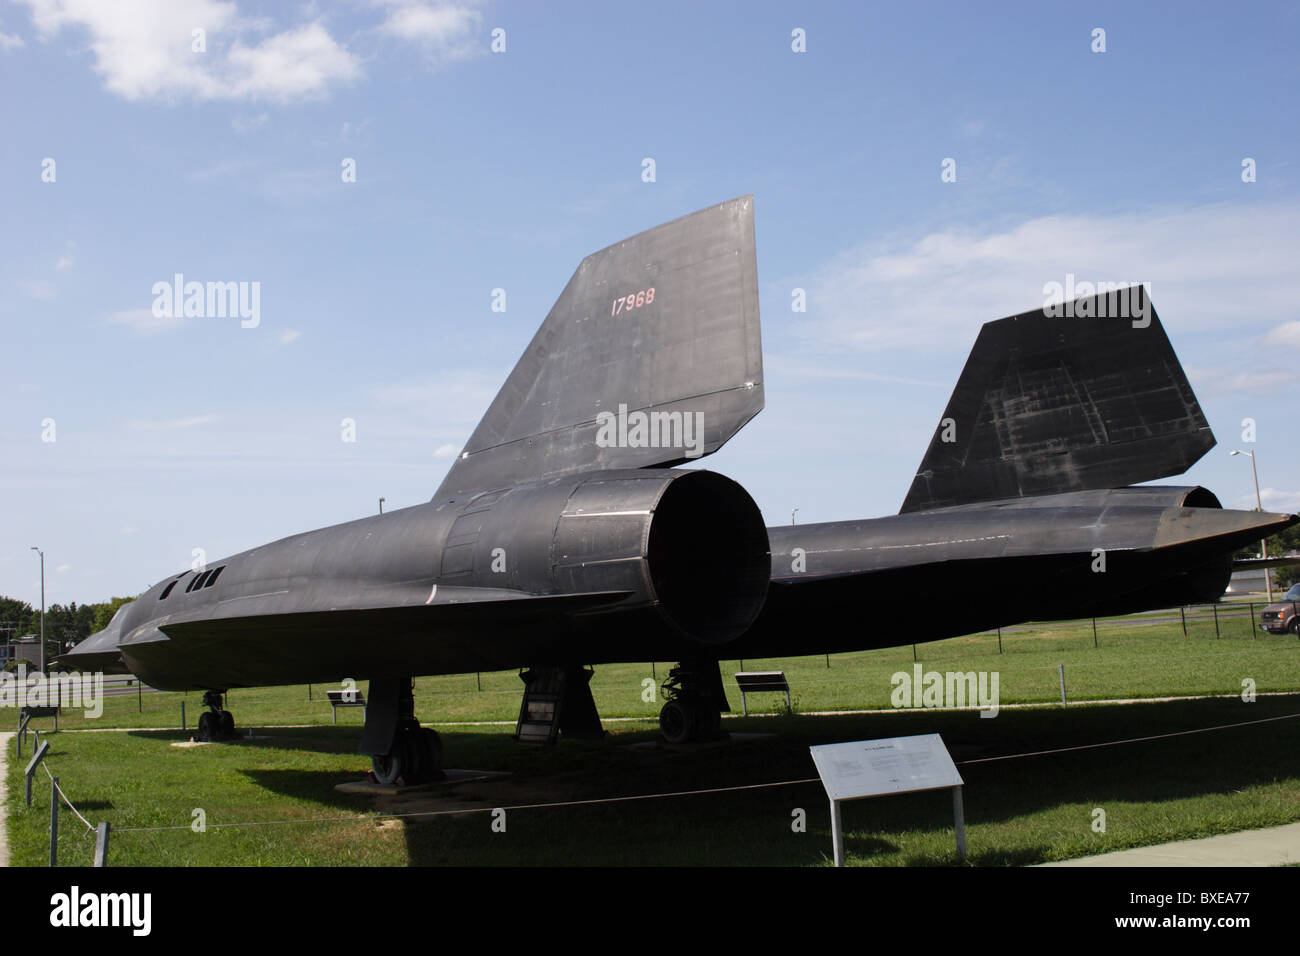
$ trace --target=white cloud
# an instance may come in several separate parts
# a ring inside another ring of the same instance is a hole
[[[186,429],[218,421],[218,416],[214,414],[207,414],[177,419],[165,420],[137,420],[130,423],[131,429],[139,431],[179,430]]]
[[[56,567],[56,572],[61,573],[66,572],[71,569],[71,565],[67,564],[62,564]]]
[[[384,0],[382,5],[389,8],[389,14],[379,28],[382,33],[420,43],[443,58],[460,58],[473,52],[472,42],[473,34],[481,22],[481,16],[478,11],[464,4],[418,0]]]
[[[109,316],[108,321],[113,323],[127,325],[139,332],[150,333],[170,330],[181,327],[183,320],[180,316],[156,316],[149,307],[115,312]]]
[[[286,345],[290,344],[297,340],[301,334],[300,330],[292,329],[287,329],[279,335],[279,339],[280,343]]]
[[[229,51],[229,60],[237,78],[231,84],[231,98],[262,98],[286,100],[318,94],[335,81],[350,81],[361,75],[360,62],[355,55],[338,45],[318,21],[292,30],[283,32],[248,48],[237,41]]]
[[[74,265],[74,259],[70,256],[61,256],[57,261],[55,267],[56,271],[65,271],[69,269]]]
[[[1300,321],[1291,321],[1277,326],[1269,331],[1263,338],[1263,344],[1267,346],[1296,349],[1300,348]]]
[[[318,20],[263,37],[269,24],[241,16],[235,3],[224,0],[121,0],[112,4],[93,0],[19,0],[30,8],[33,25],[45,37],[55,36],[66,28],[79,28],[87,32],[95,67],[109,90],[129,100],[165,99],[285,101],[324,94],[333,84],[349,82],[361,75],[360,59],[336,42]],[[192,50],[194,30],[206,30],[206,52]]]
[[[1260,498],[1265,511],[1288,513],[1295,513],[1300,512],[1300,490],[1287,491],[1271,488],[1262,488],[1260,492]]]
[[[6,51],[19,48],[25,45],[21,37],[11,34],[0,33],[0,51]]]
[[[120,533],[125,534],[133,534],[138,533],[138,528],[134,526],[128,525],[124,526],[120,529]]]
[[[1259,327],[1295,319],[1294,250],[1300,246],[1300,202],[1265,204],[1218,204],[1180,210],[1042,217],[999,232],[950,229],[907,242],[897,237],[867,243],[836,257],[805,280],[788,283],[809,288],[809,311],[798,332],[805,338],[829,349],[875,350],[904,347],[968,347],[981,323],[1042,305],[1046,282],[1064,283],[1068,272],[1078,281],[1147,282],[1165,325],[1259,334]]]
[[[436,449],[433,454],[434,459],[446,460],[453,458],[458,454],[459,450],[458,446],[451,444],[444,444]]]

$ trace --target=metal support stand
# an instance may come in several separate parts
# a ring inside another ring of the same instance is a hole
[[[521,742],[554,743],[560,731],[567,737],[599,739],[605,735],[589,684],[593,671],[576,665],[535,667],[521,672],[520,677],[526,686],[518,718],[515,739]]]

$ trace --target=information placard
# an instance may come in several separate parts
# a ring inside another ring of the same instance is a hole
[[[843,864],[843,836],[840,824],[840,802],[889,794],[944,789],[953,789],[955,829],[959,859],[965,856],[964,814],[962,809],[961,790],[964,783],[939,734],[913,736],[813,746],[810,752],[831,803],[835,865]]]

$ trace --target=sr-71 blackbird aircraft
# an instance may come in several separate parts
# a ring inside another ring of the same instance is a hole
[[[521,668],[525,686],[519,736],[600,733],[586,665],[674,659],[659,723],[672,742],[710,736],[727,706],[718,659],[811,655],[929,641],[1029,620],[1108,614],[1216,599],[1226,587],[1234,549],[1299,520],[1291,515],[1228,511],[1205,488],[1129,486],[1183,472],[1215,442],[1149,301],[1139,290],[1076,300],[1070,319],[1035,310],[985,324],[898,516],[767,529],[744,487],[714,472],[677,467],[718,449],[764,407],[752,198],[748,195],[672,221],[590,255],[581,263],[430,502],[286,538],[160,581],[62,659],[85,670],[129,671],[160,690],[206,689],[200,738],[234,732],[222,696],[233,687],[369,679],[363,746],[379,782],[415,782],[440,776],[441,743],[414,715],[412,676]]]

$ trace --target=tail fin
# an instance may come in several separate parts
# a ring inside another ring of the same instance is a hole
[[[900,513],[982,501],[1123,486],[1183,473],[1216,443],[1213,435],[1146,293],[1139,286],[1028,312],[983,325]]]
[[[494,489],[525,480],[586,470],[667,466],[716,451],[764,406],[752,196],[745,196],[669,222],[590,255],[580,264],[435,495],[435,500],[453,494]]]

